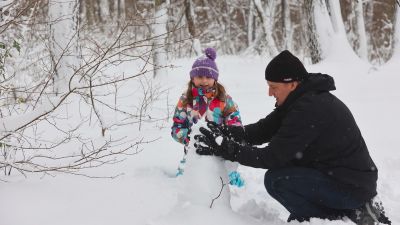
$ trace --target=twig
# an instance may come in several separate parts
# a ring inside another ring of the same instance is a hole
[[[222,177],[220,177],[221,183],[221,188],[219,193],[218,196],[217,196],[213,199],[212,200],[211,205],[210,203],[210,208],[212,208],[214,201],[219,198],[225,185],[226,185],[223,181]]]
[[[93,110],[98,119],[98,120],[100,123],[102,132],[102,136],[104,137],[106,128],[102,119],[102,118],[97,110],[95,106],[93,94],[92,82],[92,78],[90,75],[89,82],[89,86],[90,84],[89,88],[90,98]]]

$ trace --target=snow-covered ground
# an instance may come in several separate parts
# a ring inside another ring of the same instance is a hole
[[[268,195],[263,186],[264,170],[250,168],[240,166],[239,170],[246,183],[243,188],[231,187],[231,204],[234,212],[227,208],[214,208],[192,205],[179,205],[179,196],[183,189],[181,178],[177,179],[175,175],[178,164],[183,154],[183,146],[173,140],[170,136],[170,128],[172,119],[145,125],[139,133],[137,127],[125,127],[122,133],[155,137],[161,137],[158,141],[144,145],[143,151],[118,164],[97,169],[94,173],[98,175],[125,173],[114,179],[97,179],[61,174],[54,177],[48,176],[30,176],[26,178],[15,174],[9,182],[0,182],[0,225],[144,225],[148,224],[181,225],[228,224],[232,225],[263,224],[285,224],[288,213],[282,206]],[[399,60],[395,60],[381,67],[375,68],[355,58],[333,55],[320,64],[305,67],[311,72],[321,72],[329,74],[335,78],[337,89],[333,93],[345,102],[353,113],[369,148],[371,156],[379,168],[378,193],[393,224],[400,224],[400,153],[399,149],[400,127],[400,91]],[[244,124],[252,123],[265,116],[273,109],[274,99],[267,96],[268,91],[264,77],[264,71],[269,59],[250,56],[219,56],[216,60],[220,70],[220,81],[239,106]],[[188,73],[194,59],[182,59],[171,62],[176,68],[169,70],[168,77],[158,79],[164,88],[169,88],[168,97],[156,104],[156,109],[165,109],[168,103],[170,115],[189,78]],[[325,224],[329,225],[354,224],[349,221],[325,221],[313,218],[308,224]],[[209,170],[205,167],[204,172],[197,182],[202,182]],[[125,99],[126,104],[131,104],[134,99]],[[195,192],[190,193],[185,189],[186,194],[196,196]]]

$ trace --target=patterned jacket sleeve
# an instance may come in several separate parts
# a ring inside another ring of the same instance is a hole
[[[226,96],[225,104],[224,113],[223,111],[224,121],[225,125],[232,126],[243,126],[242,123],[240,114],[239,109],[237,105],[229,95]]]
[[[171,136],[172,136],[174,140],[185,145],[189,143],[188,135],[190,126],[189,120],[188,120],[186,107],[183,106],[183,101],[186,97],[182,95],[179,100],[175,109],[173,117],[173,124],[171,132]]]

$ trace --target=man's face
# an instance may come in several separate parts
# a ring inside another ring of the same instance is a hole
[[[267,82],[269,89],[269,93],[268,91],[269,96],[273,96],[276,100],[278,106],[282,105],[286,99],[289,94],[297,87],[298,83],[298,82],[283,83],[267,81]]]

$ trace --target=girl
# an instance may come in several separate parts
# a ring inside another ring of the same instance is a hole
[[[226,93],[225,89],[218,81],[219,72],[215,62],[216,56],[216,51],[212,48],[207,48],[205,51],[205,55],[197,59],[194,63],[190,72],[190,80],[188,83],[188,89],[182,95],[178,101],[173,118],[173,124],[171,134],[175,140],[185,145],[186,147],[189,142],[190,127],[204,116],[207,121],[212,121],[218,124],[224,124],[230,126],[242,126],[241,120],[238,108],[237,106],[230,96]],[[183,168],[179,166],[177,176],[181,175],[183,172]],[[185,163],[185,156],[181,163],[181,164]],[[185,155],[187,153],[185,148]]]

